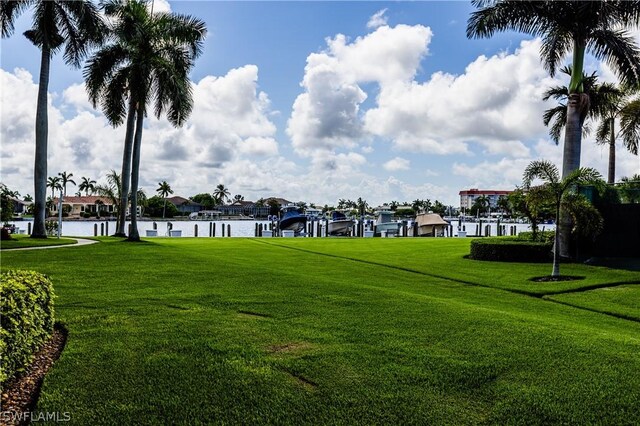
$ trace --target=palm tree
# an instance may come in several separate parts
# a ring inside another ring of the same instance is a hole
[[[150,13],[142,0],[110,0],[103,5],[106,16],[112,19],[112,39],[89,61],[84,73],[86,86],[93,105],[99,102],[106,116],[114,126],[121,124],[126,116],[127,121],[123,159],[122,178],[125,183],[122,193],[122,204],[126,205],[126,194],[131,193],[131,211],[136,212],[143,124],[148,107],[153,103],[154,112],[158,118],[166,112],[170,123],[176,126],[182,126],[190,114],[193,106],[192,91],[188,75],[196,57],[200,55],[206,31],[205,23],[191,16],[167,13]],[[130,241],[140,241],[136,215],[132,213]],[[122,222],[117,234],[124,234],[124,224]]]
[[[34,17],[33,28],[23,33],[28,40],[41,50],[41,59],[35,129],[34,198],[34,223],[31,238],[47,238],[45,226],[47,168],[48,123],[47,102],[51,57],[64,46],[63,58],[66,63],[75,67],[79,67],[89,48],[102,42],[105,27],[96,7],[91,1],[85,0],[74,1],[52,0],[3,0],[0,4],[0,23],[2,37],[10,36],[14,30],[14,24],[20,14],[30,7],[34,6]]]
[[[634,107],[634,103],[640,103],[638,99],[629,99],[630,91],[620,88],[617,93],[617,96],[613,97],[600,114],[601,120],[596,132],[596,142],[602,145],[609,145],[608,177],[607,183],[611,184],[615,183],[616,153],[616,141],[619,136],[622,136],[625,147],[634,154],[637,155],[638,138],[638,126],[640,123],[636,121],[635,129],[628,119],[631,111]],[[622,126],[620,131],[616,132],[616,120],[625,117],[626,126]]]
[[[145,192],[141,189],[139,189],[137,193],[138,206],[139,205],[140,206],[141,216],[145,215],[144,214],[145,209],[148,205],[148,200]]]
[[[65,197],[66,195],[66,188],[68,183],[70,183],[74,185],[75,186],[76,185],[75,181],[70,178],[73,176],[73,173],[68,173],[65,171],[62,172],[57,174],[60,176],[61,182],[63,189],[63,193]]]
[[[630,177],[623,177],[620,184],[619,188],[620,194],[623,200],[628,203],[640,203],[640,174],[636,174]]]
[[[584,74],[582,79],[584,91],[589,97],[588,111],[584,117],[593,120],[601,119],[596,134],[596,142],[600,144],[610,144],[609,157],[609,175],[610,183],[614,183],[615,167],[615,136],[614,129],[616,117],[619,113],[621,104],[626,96],[623,90],[610,83],[598,84],[595,72],[588,76]],[[561,102],[556,107],[546,110],[543,116],[544,125],[548,126],[553,121],[549,133],[553,141],[558,144],[561,132],[566,123],[567,111],[567,102],[570,95],[568,86],[555,86],[544,92],[543,101],[553,98]],[[561,71],[569,76],[572,74],[571,67],[563,67]],[[583,136],[590,132],[589,126],[583,123]]]
[[[60,177],[56,176],[54,177],[49,177],[47,180],[46,187],[50,188],[52,191],[52,200],[55,196],[55,191],[58,190],[62,190],[61,180]]]
[[[599,84],[596,73],[595,72],[590,75],[583,74],[582,83],[585,93],[589,95],[589,108],[584,118],[595,120],[599,118],[609,106],[612,101],[621,93],[613,84],[607,83]],[[546,101],[552,98],[560,103],[556,106],[546,110],[543,115],[543,121],[546,127],[550,125],[549,134],[552,140],[558,145],[561,137],[562,131],[565,127],[567,118],[567,105],[570,95],[569,86],[554,86],[547,90],[543,96],[543,100]],[[570,66],[566,66],[561,69],[562,73],[571,76],[572,70]],[[588,125],[583,122],[583,137],[591,132]]]
[[[230,192],[225,186],[224,184],[218,184],[215,189],[213,195],[214,199],[216,199],[218,203],[222,204],[223,203],[228,200],[229,200]]]
[[[364,217],[369,206],[366,200],[364,200],[360,196],[356,202],[356,206],[354,207],[358,209],[358,214],[362,217]]]
[[[119,213],[122,208],[122,204],[120,204],[122,187],[121,182],[121,178],[115,170],[111,170],[106,176],[107,182],[106,184],[96,185],[94,188],[95,192],[101,196],[108,198],[114,206],[115,210]],[[118,226],[118,222],[120,217],[119,214],[117,217],[116,226]],[[126,210],[126,204],[123,209]]]
[[[525,170],[523,177],[523,185],[526,190],[530,190],[532,184],[535,179],[541,179],[544,183],[542,188],[552,199],[554,204],[556,225],[560,216],[560,210],[562,202],[569,192],[578,185],[591,184],[598,182],[601,178],[600,173],[591,168],[580,168],[573,171],[567,176],[561,179],[557,167],[551,162],[544,160],[532,161]],[[559,266],[559,245],[561,229],[556,226],[553,262],[552,277],[557,277],[560,275]]]
[[[86,177],[81,177],[82,181],[78,187],[79,191],[85,191],[85,195],[88,196],[91,191],[92,194],[95,190],[95,187],[96,181]]]
[[[567,177],[580,166],[582,127],[589,110],[589,95],[584,91],[583,76],[585,51],[591,52],[597,59],[605,61],[617,74],[623,85],[639,85],[640,50],[627,29],[637,25],[640,20],[640,6],[637,1],[614,0],[610,1],[558,1],[472,0],[472,4],[479,9],[468,19],[467,34],[469,38],[489,37],[498,32],[513,30],[530,34],[542,38],[541,55],[544,66],[552,76],[568,54],[572,52],[572,68],[567,106],[563,159],[562,176]],[[562,216],[559,226],[563,228],[563,236],[568,235],[571,225],[569,217]],[[569,241],[561,238],[559,249],[563,256],[569,256]]]
[[[174,192],[170,186],[166,181],[163,181],[159,183],[159,187],[155,190],[161,198],[163,198],[164,202],[163,207],[163,219],[165,218],[166,204],[166,198],[169,194],[173,194]]]
[[[620,115],[621,133],[623,137],[623,142],[626,148],[633,154],[637,156],[638,154],[638,146],[640,138],[640,98],[636,98],[628,102],[621,110]]]
[[[580,157],[582,125],[589,109],[589,95],[584,91],[583,70],[585,52],[590,51],[598,60],[604,60],[617,74],[623,84],[639,84],[640,50],[626,29],[638,24],[640,20],[640,5],[635,1],[534,1],[498,0],[473,0],[472,4],[479,9],[472,14],[468,21],[467,34],[469,38],[491,37],[494,33],[511,30],[527,33],[542,38],[541,56],[544,65],[552,77],[568,53],[572,52],[572,69],[567,107],[562,176],[566,177],[580,166]]]
[[[244,201],[244,196],[243,196],[239,194],[235,195],[233,199],[235,203],[236,202],[239,202]]]

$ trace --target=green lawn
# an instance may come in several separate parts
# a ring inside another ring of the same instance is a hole
[[[548,274],[549,265],[499,264],[466,260],[468,241],[455,239],[295,239],[157,239],[137,245],[104,237],[101,244],[57,250],[40,250],[2,253],[2,268],[35,269],[50,276],[57,290],[57,316],[69,330],[68,346],[45,380],[37,409],[71,413],[73,424],[319,423],[525,424],[640,424],[640,323],[501,289],[556,292],[576,284],[528,284],[527,277]],[[563,272],[588,277],[579,285],[639,280],[639,273],[563,264]],[[635,290],[629,295],[639,301]]]
[[[532,282],[530,278],[551,275],[552,264],[535,263],[527,264],[478,261],[461,257],[469,253],[470,239],[459,239],[455,238],[439,239],[436,245],[425,244],[421,238],[357,239],[280,239],[260,239],[266,243],[301,250],[376,264],[386,265],[416,272],[430,276],[447,278],[471,284],[505,289],[535,295],[541,295],[581,288],[587,288],[614,283],[640,283],[640,272],[634,271],[620,270],[576,264],[561,264],[561,274],[586,277],[582,280],[557,282]]]
[[[24,234],[12,234],[12,240],[2,241],[0,243],[0,250],[6,250],[19,248],[51,246],[73,244],[77,244],[76,240],[68,238],[59,238],[52,237],[45,239],[36,239]]]
[[[594,310],[594,311],[606,313],[640,321],[640,286],[624,285],[594,290],[586,292],[571,293],[548,296],[549,299],[576,306]]]

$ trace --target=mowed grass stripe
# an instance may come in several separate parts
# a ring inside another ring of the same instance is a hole
[[[376,266],[381,266],[406,272],[413,273],[446,280],[466,285],[490,288],[543,299],[543,300],[555,303],[560,303],[574,308],[587,310],[593,312],[612,316],[621,319],[635,321],[640,321],[640,309],[635,310],[632,315],[620,313],[603,309],[596,309],[583,306],[579,304],[564,302],[548,296],[583,292],[599,289],[635,284],[639,283],[635,280],[624,281],[612,283],[595,284],[587,286],[554,291],[545,291],[544,293],[534,292],[513,288],[506,288],[458,279],[394,265],[360,259],[346,256],[342,256],[310,250],[300,247],[295,247],[268,242],[264,240],[251,240],[261,243],[288,249],[314,254],[353,261]]]
[[[640,396],[639,377],[640,325],[574,309],[517,294],[466,285],[394,269],[290,250],[274,250],[247,240],[165,240],[137,245],[104,240],[103,244],[76,248],[42,257],[35,252],[3,254],[3,268],[31,267],[51,275],[58,293],[58,315],[71,331],[67,348],[45,382],[38,409],[69,411],[76,424],[241,423],[427,423],[450,424],[507,423],[595,423],[636,424],[640,419],[634,404]]]
[[[640,286],[636,285],[622,285],[624,286],[607,287],[582,293],[570,293],[544,297],[556,302],[611,315],[630,320],[640,322]]]
[[[565,275],[585,276],[585,280],[538,283],[530,281],[532,277],[550,275],[551,264],[527,263],[505,263],[480,261],[464,258],[469,252],[470,239],[462,238],[396,238],[380,239],[360,238],[346,239],[324,238],[320,239],[300,238],[271,240],[269,243],[368,262],[391,266],[478,285],[504,289],[540,297],[547,294],[614,285],[640,282],[640,272],[605,268],[575,263],[561,264],[561,272]],[[455,264],[455,268],[450,267]]]

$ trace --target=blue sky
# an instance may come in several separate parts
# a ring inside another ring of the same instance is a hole
[[[220,182],[247,199],[275,196],[321,204],[335,204],[339,198],[365,198],[373,205],[392,200],[436,199],[457,206],[459,190],[473,187],[511,189],[518,184],[525,165],[533,159],[546,158],[560,163],[561,150],[548,140],[540,116],[549,105],[540,100],[543,90],[562,81],[548,77],[537,59],[539,42],[524,34],[505,33],[489,39],[469,40],[465,34],[466,22],[473,7],[467,2],[227,2],[156,0],[154,8],[198,16],[207,23],[208,34],[204,50],[192,73],[196,103],[193,116],[182,130],[172,129],[164,119],[148,118],[143,143],[141,182],[148,195],[154,193],[158,182],[166,179],[180,196],[209,192]],[[65,170],[100,181],[111,168],[119,171],[124,128],[112,129],[100,114],[88,105],[82,87],[82,72],[65,66],[58,55],[53,62],[49,90],[51,95],[49,175]],[[2,40],[2,181],[23,194],[32,193],[33,134],[39,53],[21,34],[30,24],[30,15],[23,15],[12,38]],[[606,172],[606,151],[586,140],[582,163]],[[618,178],[638,171],[638,159],[620,152]],[[613,74],[592,59],[586,65],[610,80]]]

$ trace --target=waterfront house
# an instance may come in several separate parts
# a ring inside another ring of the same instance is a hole
[[[69,217],[82,217],[84,213],[88,213],[92,215],[103,216],[110,216],[115,214],[115,206],[109,198],[100,196],[65,196],[62,202],[63,213],[67,213]],[[58,215],[59,198],[57,197],[52,199],[51,212],[52,215]]]
[[[203,205],[192,200],[182,197],[176,196],[166,198],[166,201],[174,205],[178,211],[181,216],[187,216],[194,212],[198,212],[204,209]]]

